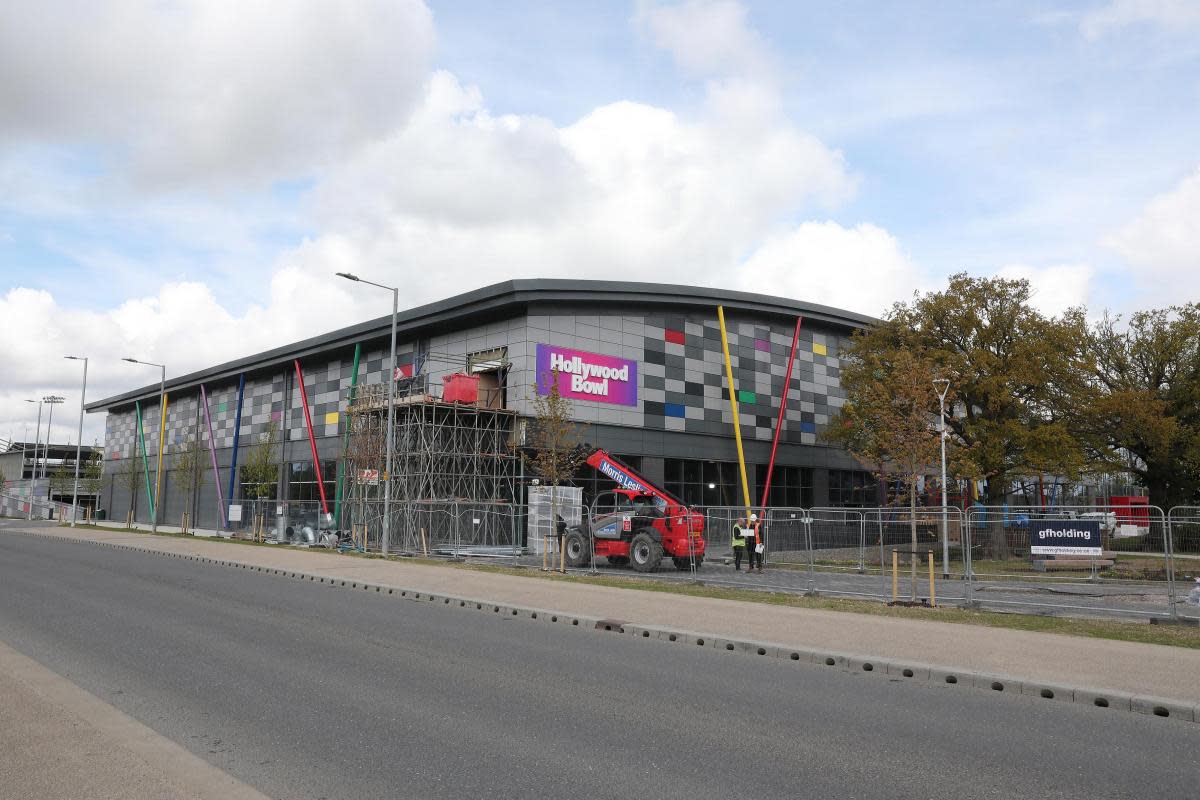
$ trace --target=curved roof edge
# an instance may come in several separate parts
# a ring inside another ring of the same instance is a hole
[[[799,316],[849,330],[860,329],[879,323],[875,318],[831,307],[761,294],[703,287],[619,281],[561,279],[512,279],[399,312],[397,319],[398,337],[421,331],[435,332],[507,316],[536,303],[612,304],[625,308],[632,306],[668,306],[686,310],[709,309],[721,304],[728,310],[790,318]],[[377,318],[167,380],[167,393],[210,381],[232,378],[245,371],[275,367],[295,359],[354,345],[361,341],[390,335],[391,315]],[[140,399],[158,396],[158,384],[152,384],[85,405],[87,412],[102,411]]]

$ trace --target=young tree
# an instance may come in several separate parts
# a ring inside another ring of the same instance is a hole
[[[560,393],[558,369],[542,376],[541,388],[546,393],[536,392],[531,401],[535,413],[526,430],[526,457],[533,471],[544,479],[551,490],[551,529],[557,533],[558,509],[557,501],[558,487],[571,479],[587,457],[583,444],[585,427],[573,421],[571,415],[571,401]],[[560,569],[565,569],[565,557],[560,543]],[[543,568],[546,567],[547,550],[543,547]]]
[[[142,485],[142,479],[139,473],[138,458],[134,456],[120,460],[116,471],[113,476],[114,483],[129,492],[129,508],[132,513],[136,503],[136,493]]]
[[[841,375],[841,382],[847,393],[847,401],[831,425],[826,436],[845,445],[854,455],[877,470],[898,480],[907,490],[910,511],[911,559],[911,600],[916,600],[917,572],[917,528],[916,503],[918,483],[940,459],[940,432],[936,421],[940,403],[933,382],[937,376],[936,366],[921,353],[907,350],[880,352],[867,350],[848,354]]]
[[[188,520],[194,521],[195,507],[197,492],[204,483],[206,474],[203,447],[195,433],[189,435],[176,452],[174,460],[174,470],[181,486],[186,491],[185,502],[185,510]]]
[[[367,391],[360,391],[348,414],[349,430],[343,455],[346,474],[345,484],[348,488],[342,501],[349,507],[350,524],[356,538],[359,530],[364,531],[361,546],[365,549],[368,536],[365,532],[375,518],[382,524],[382,505],[378,502],[383,490],[381,483],[386,463],[386,413],[380,414],[374,401],[377,390],[369,386]],[[393,471],[400,472],[394,462]],[[372,508],[376,509],[375,514],[370,513]]]
[[[276,489],[278,478],[280,428],[278,422],[271,420],[266,431],[260,435],[260,439],[249,449],[245,462],[241,468],[241,479],[251,497],[257,501],[262,501],[272,496]]]
[[[1135,313],[1123,329],[1119,317],[1107,316],[1093,326],[1088,342],[1094,355],[1094,374],[1082,401],[1076,404],[1074,421],[1081,436],[1090,446],[1097,462],[1116,471],[1132,472],[1149,491],[1151,502],[1165,509],[1196,502],[1200,497],[1200,303]]]
[[[81,473],[81,488],[85,493],[97,495],[100,493],[103,476],[103,457],[97,445],[83,466]]]
[[[50,490],[51,494],[63,495],[72,491],[74,484],[74,466],[63,459],[54,469],[50,475]]]

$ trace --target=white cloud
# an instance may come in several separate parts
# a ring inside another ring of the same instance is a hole
[[[111,308],[89,311],[62,306],[48,293],[14,288],[0,300],[0,375],[13,376],[0,391],[0,436],[29,419],[23,397],[56,392],[77,403],[78,366],[61,358],[76,351],[92,357],[89,396],[99,398],[154,382],[154,372],[119,362],[127,355],[168,364],[168,375],[177,375],[386,313],[391,300],[382,292],[332,277],[343,270],[402,288],[402,306],[412,306],[513,277],[578,277],[715,286],[788,296],[879,315],[890,302],[927,286],[895,238],[877,226],[802,221],[852,198],[858,182],[839,153],[783,116],[776,87],[745,66],[757,63],[758,36],[746,28],[740,6],[683,4],[677,14],[717,14],[734,32],[705,18],[702,29],[718,57],[710,63],[704,104],[691,115],[632,100],[606,103],[564,127],[537,116],[492,113],[478,90],[443,72],[422,75],[420,93],[408,102],[409,73],[429,38],[427,12],[407,6],[368,25],[359,7],[346,13],[369,33],[336,19],[320,33],[300,10],[284,16],[269,68],[242,87],[229,77],[248,68],[206,63],[196,79],[142,74],[139,47],[163,56],[168,73],[198,54],[174,56],[163,49],[193,50],[211,39],[220,60],[250,49],[263,9],[253,7],[244,31],[218,33],[229,20],[212,5],[119,5],[120,12],[90,10],[81,28],[115,36],[118,44],[96,41],[81,31],[65,37],[86,51],[65,65],[68,78],[93,64],[104,103],[38,75],[3,91],[30,114],[25,123],[0,128],[0,137],[68,138],[67,128],[95,112],[97,138],[130,146],[144,171],[179,162],[189,171],[248,169],[308,173],[308,160],[325,158],[303,203],[313,235],[265,260],[272,277],[260,300],[236,312],[195,281],[167,281]],[[151,204],[157,224],[218,253],[223,237],[188,234],[188,220],[206,219],[217,229],[243,233],[235,249],[255,257],[262,232],[231,219],[259,208],[252,199],[226,205],[197,191],[176,205]],[[98,281],[149,273],[155,259],[123,253],[92,262]],[[329,86],[356,73],[337,68],[347,37],[364,56],[362,82],[341,96]],[[685,19],[653,16],[665,43],[678,51],[684,42],[670,37],[692,24]],[[365,97],[373,101],[346,120],[322,120]],[[399,65],[378,52],[383,40],[408,51]],[[101,57],[132,49],[135,56],[108,68]],[[308,91],[332,95],[297,101],[299,111],[289,115],[291,99]],[[175,143],[167,135],[188,120],[195,128]],[[25,55],[0,55],[6,64],[32,64]],[[69,213],[96,214],[93,197]],[[54,439],[68,439],[70,427],[56,420]],[[233,94],[198,91],[202,79]],[[294,68],[297,86],[283,86],[283,73]],[[144,89],[149,107],[142,111],[132,97]],[[314,131],[292,131],[307,120],[317,123]],[[88,441],[103,431],[90,419]],[[51,95],[41,100],[26,95],[36,88]],[[330,68],[338,77],[309,77]]]
[[[833,222],[807,222],[790,231],[768,238],[737,270],[738,288],[759,293],[797,298],[880,317],[893,302],[911,297],[913,293],[932,288],[893,236],[875,225],[863,224],[848,229]]]
[[[686,0],[677,4],[665,5],[649,2],[639,2],[634,21],[657,46],[669,52],[682,68],[697,75],[754,75],[761,78],[768,69],[768,48],[756,31],[747,25],[746,10],[741,3],[730,0]]]
[[[1058,315],[1070,308],[1087,305],[1092,293],[1095,270],[1088,264],[1066,264],[1037,267],[1021,264],[1013,264],[1002,267],[996,274],[1000,277],[1011,279],[1025,279],[1030,283],[1032,290],[1031,304],[1044,314]]]
[[[559,129],[540,117],[491,116],[476,90],[460,86],[453,76],[440,72],[431,80],[425,102],[408,127],[331,173],[314,194],[323,235],[297,249],[293,259],[308,269],[329,271],[330,253],[410,287],[413,301],[429,300],[505,276],[566,276],[714,284],[729,281],[732,267],[765,236],[787,228],[790,220],[809,209],[834,207],[853,194],[856,184],[840,154],[781,118],[755,85],[720,84],[700,119],[684,119],[667,109],[626,101],[601,106],[572,124]],[[411,270],[420,270],[421,282],[407,280]]]
[[[419,94],[433,46],[432,15],[418,0],[377,0],[348,4],[318,2],[278,3],[267,0],[183,0],[169,3],[128,0],[101,3],[51,2],[8,3],[0,13],[0,141],[19,144],[87,146],[92,169],[160,187],[276,178],[298,169],[303,173],[401,125]]]
[[[1169,32],[1182,33],[1200,28],[1200,4],[1193,0],[1112,0],[1108,4],[1084,14],[1080,23],[1081,30],[1088,39],[1096,39],[1114,30],[1138,24],[1148,24],[1157,26]]]
[[[6,376],[0,395],[0,438],[20,439],[31,415],[24,399],[56,394],[66,396],[68,412],[55,413],[53,436],[55,443],[75,439],[82,365],[62,358],[67,355],[89,356],[89,402],[157,381],[157,370],[120,362],[126,356],[166,364],[170,378],[357,321],[386,313],[380,304],[379,314],[363,314],[359,296],[352,296],[332,274],[313,277],[287,265],[274,273],[267,302],[235,317],[217,302],[209,288],[201,283],[164,284],[155,295],[135,298],[103,312],[60,307],[49,292],[15,288],[0,297],[0,340],[9,345],[0,349],[0,373]],[[103,419],[90,415],[85,422],[84,442],[103,437]]]
[[[1192,175],[1182,180],[1173,190],[1152,199],[1138,217],[1104,242],[1138,269],[1138,284],[1153,294],[1172,302],[1186,302],[1200,299],[1196,286],[1195,276],[1200,267],[1200,169]]]

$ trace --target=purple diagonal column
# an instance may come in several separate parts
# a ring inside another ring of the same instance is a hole
[[[212,426],[208,400],[205,386],[201,384],[200,389],[201,397],[209,440],[211,461],[218,502],[218,510],[221,530],[226,527],[226,519],[224,503],[215,448],[215,439]]]

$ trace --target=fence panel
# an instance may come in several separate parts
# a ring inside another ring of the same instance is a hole
[[[1172,578],[1175,583],[1177,612],[1190,616],[1200,616],[1200,506],[1177,506],[1168,511],[1168,521]]]
[[[967,530],[967,554],[971,588],[976,599],[990,606],[1041,608],[1050,613],[1170,617],[1176,614],[1171,532],[1165,513],[1157,507],[1078,506],[1049,508],[976,506],[969,511]]]
[[[766,548],[766,561],[773,565],[783,565],[798,564],[807,566],[810,560],[810,552],[808,524],[808,511],[802,508],[781,507],[768,509],[762,526]]]
[[[911,601],[928,601],[932,593],[938,601],[955,602],[969,599],[969,586],[965,583],[966,566],[962,537],[966,522],[962,510],[956,507],[924,506],[911,510],[905,506],[861,509],[864,517],[864,575],[872,576],[872,594],[888,599]],[[930,584],[929,565],[930,553],[934,560],[933,589]]]

